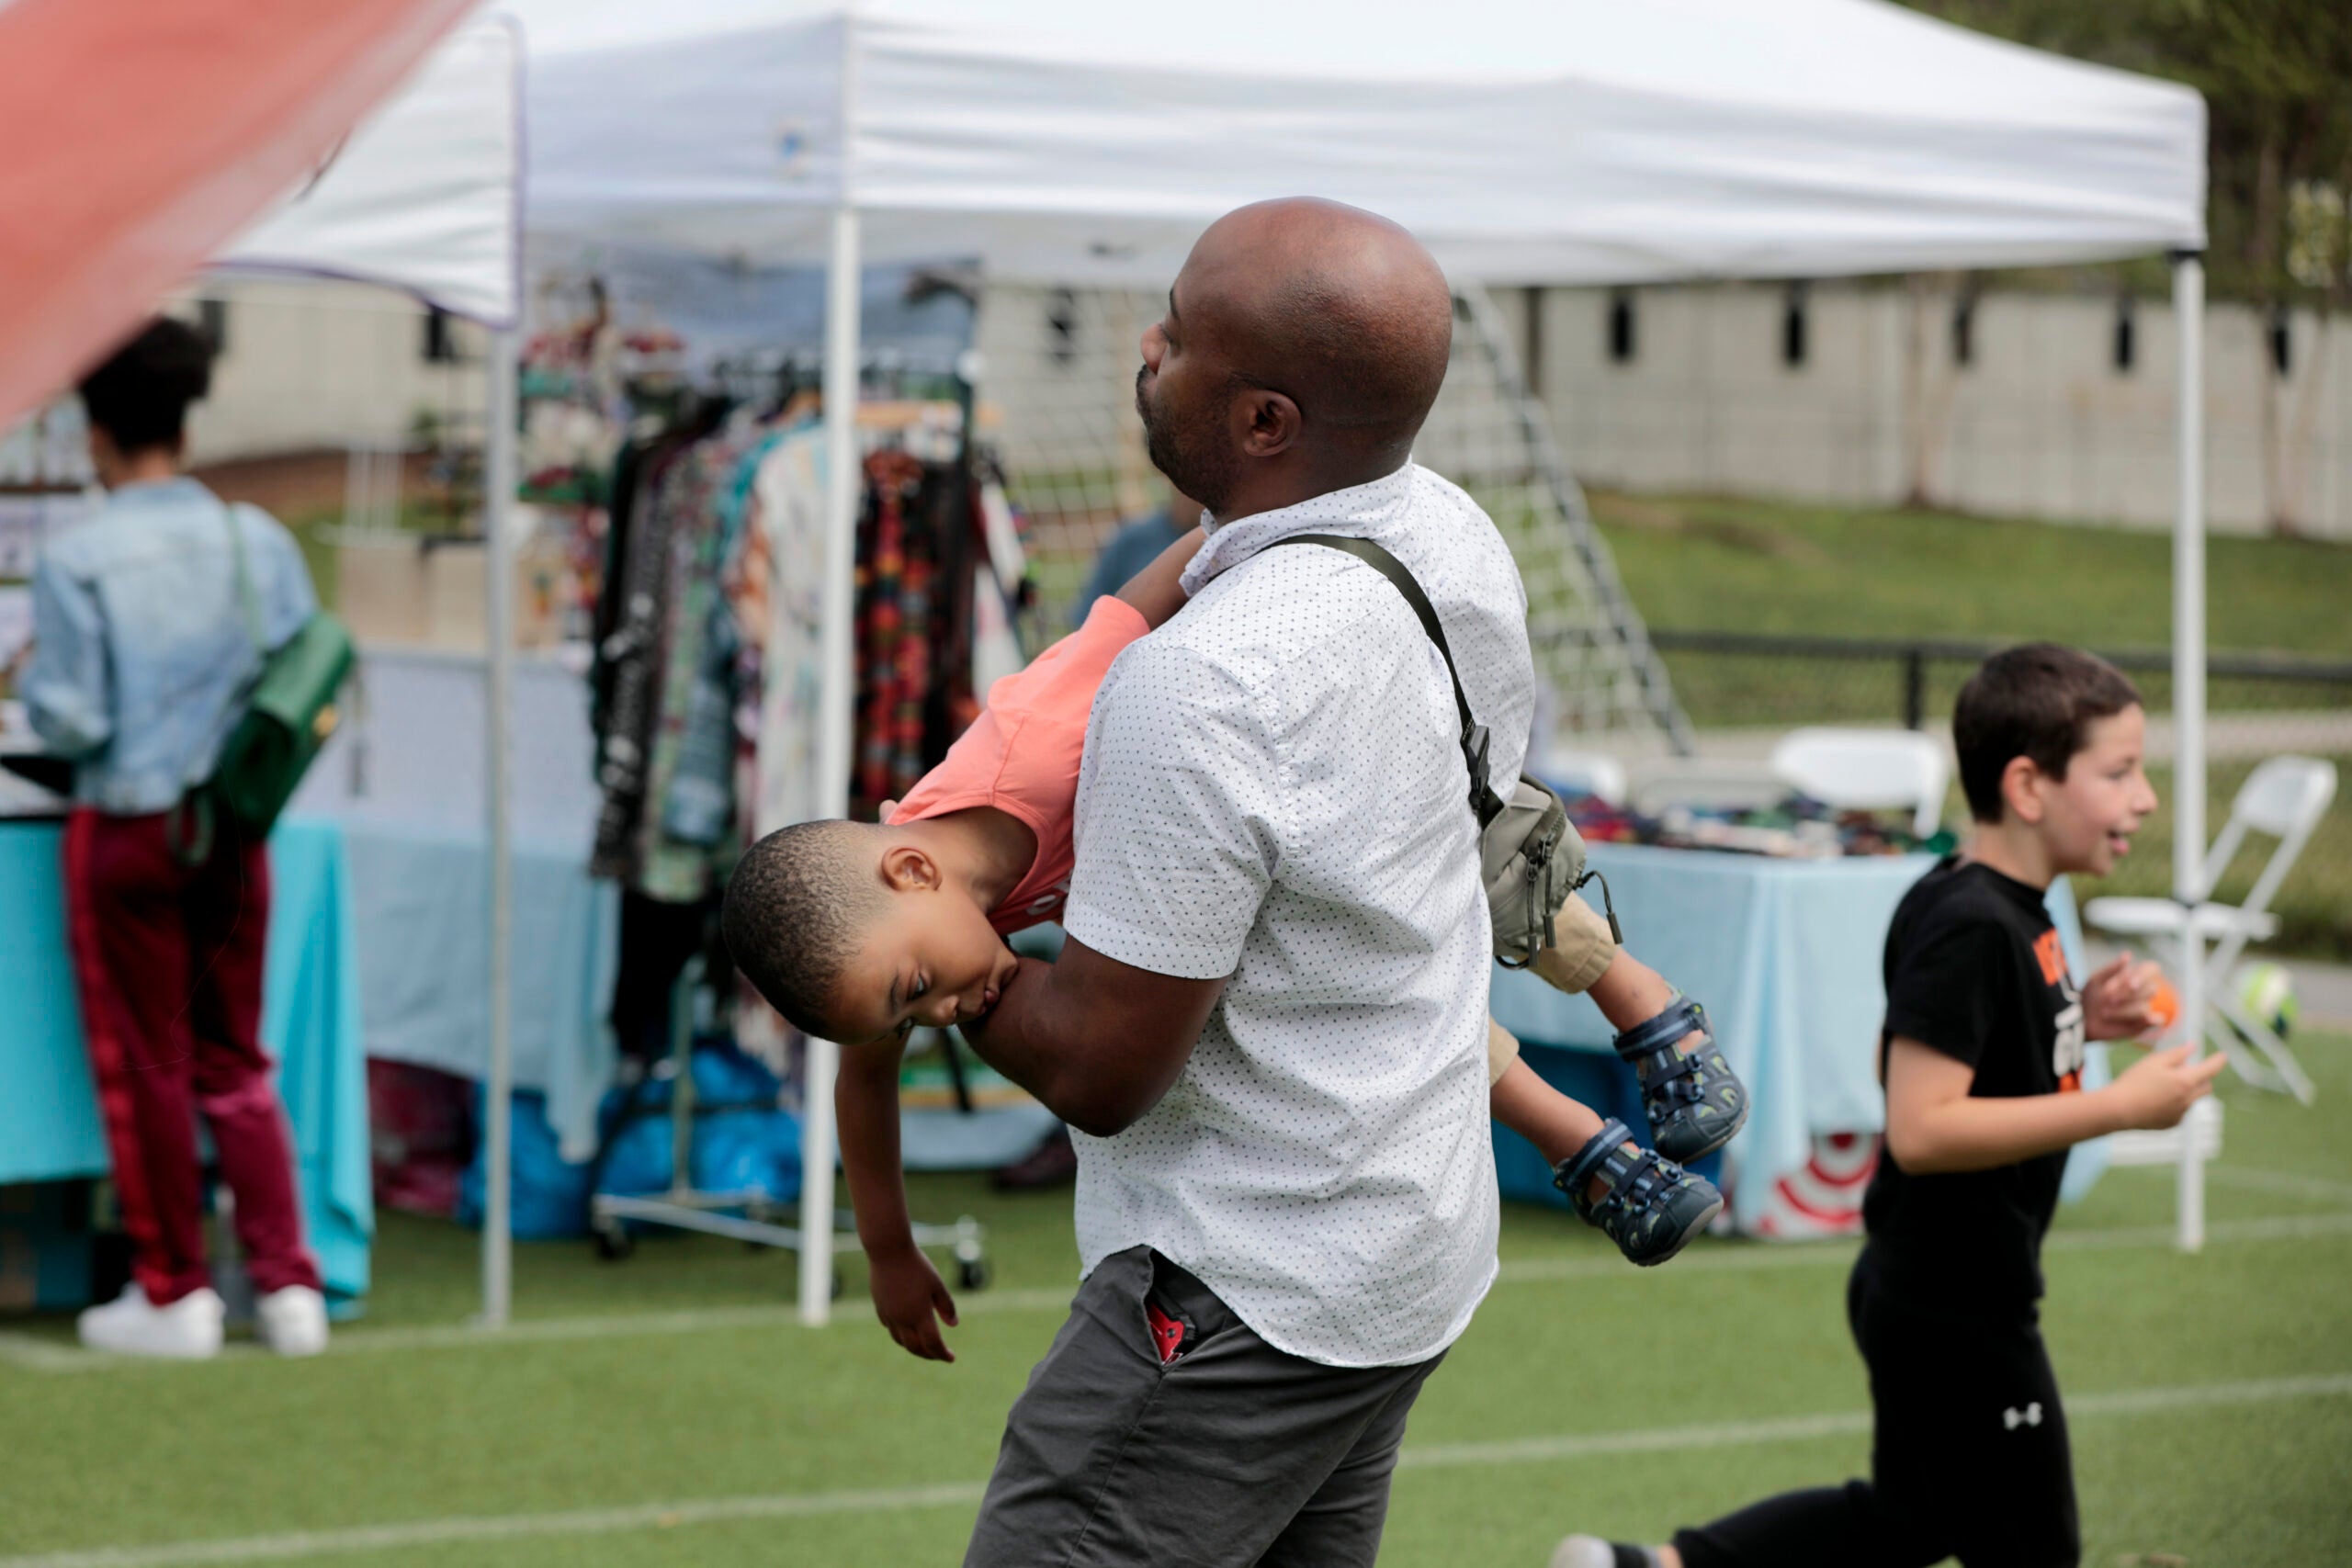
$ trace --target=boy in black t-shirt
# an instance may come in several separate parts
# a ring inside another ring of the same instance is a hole
[[[1977,828],[1968,851],[1939,863],[1906,894],[1892,921],[1883,961],[1887,1011],[1879,1049],[1887,1101],[1885,1149],[1864,1201],[1867,1242],[1848,1285],[1849,1321],[1870,1372],[1875,1423],[1871,1480],[1770,1498],[1652,1549],[1571,1536],[1555,1553],[1553,1568],[1920,1568],[1955,1555],[1969,1568],[2071,1568],[2080,1554],[2071,1464],[2060,1397],[2038,1329],[2039,1257],[2071,1145],[2123,1128],[2171,1128],[2208,1089],[2223,1058],[2191,1063],[2189,1044],[2148,1055],[2107,1087],[2085,1092],[2079,1081],[2086,1041],[2132,1037],[2154,1026],[2154,966],[2119,958],[2076,989],[2042,899],[2061,873],[2109,873],[2156,799],[2141,767],[2145,717],[2132,684],[2103,660],[2045,643],[2008,649],[1984,663],[1961,693],[1953,720],[1961,778]]]

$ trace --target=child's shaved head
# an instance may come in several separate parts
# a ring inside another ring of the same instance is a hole
[[[871,930],[887,911],[888,896],[876,875],[876,858],[882,829],[845,820],[825,819],[791,825],[760,839],[739,862],[727,890],[722,911],[723,938],[739,969],[795,1029],[820,1038],[841,1039],[831,1009]]]
[[[739,968],[796,1030],[850,1046],[904,1035],[917,1025],[943,1028],[975,1019],[992,1006],[1018,964],[989,920],[994,895],[976,885],[957,850],[959,829],[935,820],[888,827],[824,819],[788,827],[763,839],[742,858],[729,884],[721,914],[725,941]]]

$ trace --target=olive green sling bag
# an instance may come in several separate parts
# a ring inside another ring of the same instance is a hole
[[[356,662],[354,644],[347,627],[334,614],[317,608],[288,640],[273,651],[266,647],[261,614],[248,566],[243,531],[232,509],[223,506],[233,550],[239,595],[247,632],[262,661],[244,712],[227,738],[206,791],[218,808],[251,838],[265,837],[340,719],[335,698]]]
[[[1544,947],[1556,945],[1554,920],[1572,892],[1599,876],[1586,867],[1585,847],[1558,796],[1542,782],[1523,773],[1507,800],[1489,784],[1489,733],[1473,716],[1441,623],[1427,597],[1408,568],[1383,547],[1363,538],[1304,533],[1275,541],[1274,545],[1319,545],[1352,555],[1385,575],[1408,601],[1446,666],[1462,728],[1459,741],[1470,774],[1470,804],[1480,830],[1481,876],[1491,911],[1496,958],[1507,968],[1525,968]],[[1602,879],[1603,900],[1612,938],[1622,944],[1622,935]]]

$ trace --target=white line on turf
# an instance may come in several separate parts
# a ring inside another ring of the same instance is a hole
[[[978,1482],[899,1488],[694,1500],[578,1511],[448,1518],[233,1539],[112,1547],[0,1558],[0,1568],[190,1568],[194,1565],[289,1560],[530,1539],[599,1536],[704,1524],[977,1505],[985,1487]],[[1400,1468],[1410,1471],[1494,1467],[1623,1452],[1733,1447],[1860,1434],[1870,1427],[1868,1411],[1847,1412],[1620,1432],[1580,1433],[1490,1442],[1409,1447],[1399,1456]],[[2122,1391],[2072,1397],[2066,1406],[2070,1420],[2167,1413],[2183,1409],[2352,1395],[2352,1374],[2327,1374]]]
[[[48,1372],[68,1372],[81,1371],[102,1359],[72,1344],[20,1332],[0,1332],[0,1359],[28,1370]]]
[[[446,1348],[493,1348],[499,1346],[692,1334],[797,1325],[797,1309],[780,1305],[748,1305],[740,1307],[516,1321],[494,1332],[466,1324],[401,1329],[356,1329],[337,1334],[331,1341],[330,1354],[340,1355]],[[46,1373],[215,1364],[146,1360],[88,1351],[64,1342],[18,1331],[0,1331],[0,1360]],[[1002,1291],[970,1294],[958,1299],[959,1314],[1063,1310],[1071,1299],[1075,1286],[1068,1290]],[[236,1342],[224,1348],[221,1359],[233,1363],[267,1354],[254,1344]]]
[[[521,1321],[493,1332],[462,1325],[400,1329],[355,1329],[335,1336],[330,1356],[452,1348],[478,1348],[797,1326],[797,1312],[783,1304]],[[91,1352],[53,1338],[16,1331],[0,1331],[0,1361],[43,1374],[175,1369],[249,1360],[267,1353],[251,1343],[234,1343],[214,1362],[154,1361]],[[1849,1266],[1858,1247],[1851,1242],[1761,1245],[1689,1253],[1671,1265],[1674,1276]],[[2216,1222],[2208,1228],[2208,1246],[2275,1242],[2352,1235],[2352,1212]],[[1519,1259],[1500,1265],[1498,1285],[1637,1278],[1615,1257]],[[2053,1232],[2044,1250],[2057,1253],[2169,1247],[2176,1237],[2171,1225]],[[958,1299],[962,1316],[1065,1310],[1072,1290],[1034,1289],[968,1293]],[[849,1307],[844,1313],[863,1322],[863,1310]]]
[[[109,1548],[0,1559],[0,1568],[179,1568],[183,1565],[288,1560],[531,1538],[605,1535],[732,1521],[976,1505],[984,1494],[980,1483],[833,1493],[709,1499],[570,1512],[452,1518],[238,1539]]]

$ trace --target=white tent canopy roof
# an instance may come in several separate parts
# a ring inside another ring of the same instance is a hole
[[[352,279],[398,288],[447,311],[497,327],[517,321],[521,147],[520,44],[512,23],[495,20],[467,25],[442,43],[391,100],[351,134],[324,169],[213,260],[211,271],[232,274],[289,274]]]
[[[1188,0],[1182,5],[1106,5],[1098,0],[513,0],[533,57],[528,228],[540,243],[649,243],[765,262],[822,259],[828,210],[845,198],[865,213],[869,258],[977,255],[995,273],[1079,281],[1166,277],[1204,222],[1238,204],[1275,194],[1316,194],[1368,206],[1411,226],[1457,275],[1506,283],[1807,276],[2089,260],[2203,246],[2205,119],[2192,90],[2007,45],[1870,0],[1459,0],[1442,7],[1363,6],[1359,0]]]

